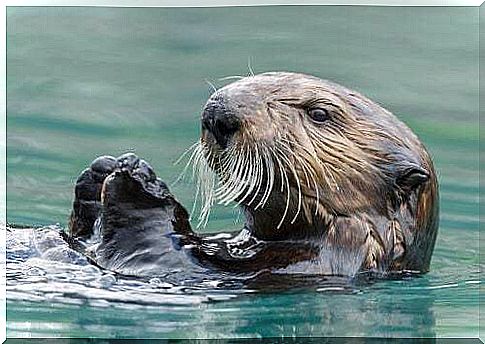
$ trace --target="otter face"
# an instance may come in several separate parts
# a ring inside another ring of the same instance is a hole
[[[411,180],[427,179],[426,156],[422,156],[422,147],[414,134],[392,114],[363,96],[339,85],[311,76],[293,73],[265,73],[239,80],[220,89],[213,94],[204,107],[201,120],[202,128],[201,143],[195,159],[198,170],[202,177],[202,196],[206,212],[216,200],[223,205],[235,201],[254,217],[262,215],[268,222],[278,216],[276,223],[263,224],[278,228],[327,221],[333,215],[344,215],[370,211],[385,214],[393,208],[401,190],[398,179],[407,173],[412,176]],[[215,172],[217,180],[211,179],[209,170]]]

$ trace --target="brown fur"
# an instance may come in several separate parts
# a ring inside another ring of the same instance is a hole
[[[290,187],[290,205],[287,218],[279,229],[274,229],[283,211],[286,194],[279,189],[280,176],[267,203],[261,210],[242,203],[248,219],[246,226],[256,238],[272,241],[303,238],[322,241],[327,249],[356,249],[365,251],[361,269],[385,271],[390,270],[405,270],[428,271],[438,225],[438,192],[436,176],[429,154],[411,130],[388,111],[362,95],[336,84],[307,75],[291,73],[266,73],[237,81],[219,90],[211,98],[223,98],[227,107],[242,123],[241,128],[234,135],[228,147],[265,145],[279,152],[284,164]],[[306,111],[313,107],[324,108],[331,117],[323,124],[313,123]],[[209,148],[211,155],[218,156],[224,151],[205,130],[201,139]],[[295,222],[289,221],[297,212],[299,186],[302,194],[302,209]]]
[[[78,178],[70,225],[71,243],[76,237],[89,238],[95,226],[101,235],[99,244],[85,250],[99,266],[130,275],[164,275],[177,268],[186,276],[205,276],[207,267],[239,273],[267,270],[317,274],[354,276],[361,272],[375,272],[382,274],[407,271],[428,272],[438,228],[438,187],[436,175],[429,154],[411,130],[388,111],[362,95],[336,84],[307,75],[291,73],[266,73],[248,77],[226,86],[213,94],[203,110],[201,143],[196,145],[190,159],[203,182],[201,192],[205,214],[217,197],[222,203],[238,202],[245,215],[244,228],[238,233],[198,234],[191,229],[187,213],[146,161],[128,153],[116,159],[108,156],[98,158]],[[327,115],[318,124],[311,114],[315,107]],[[194,261],[199,264],[188,264],[187,255]]]

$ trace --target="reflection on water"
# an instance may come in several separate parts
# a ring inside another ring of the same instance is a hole
[[[104,336],[107,329],[120,336],[147,336],[202,338],[227,337],[227,332],[239,336],[273,336],[277,333],[299,336],[336,336],[349,331],[355,335],[405,336],[411,331],[416,336],[434,336],[435,319],[432,309],[435,299],[435,289],[450,287],[468,288],[467,283],[460,285],[431,285],[429,280],[413,277],[389,281],[374,281],[364,278],[353,280],[341,277],[259,275],[248,278],[202,279],[196,282],[173,284],[158,278],[143,280],[119,276],[100,270],[75,254],[67,255],[66,250],[58,250],[62,245],[50,246],[59,228],[52,227],[41,229],[10,229],[7,234],[8,252],[8,280],[9,312],[12,316],[10,330],[12,334],[23,335],[27,329],[25,319],[33,323],[27,328],[35,336],[52,335],[52,331],[58,336],[82,336],[89,335]],[[396,291],[408,302],[396,306]],[[55,320],[46,327],[41,319],[52,318],[54,312]],[[130,315],[134,312],[140,316],[134,322]],[[143,327],[138,326],[143,318]],[[43,230],[42,237],[36,235]]]
[[[78,258],[75,265],[66,250],[31,256],[39,249],[28,230],[14,229],[20,241],[10,242],[8,273],[8,336],[137,337],[225,337],[314,335],[355,336],[477,336],[478,328],[478,194],[478,8],[299,7],[200,8],[196,9],[32,8],[9,8],[7,15],[7,147],[8,221],[13,224],[66,226],[75,177],[96,155],[134,151],[149,161],[169,185],[182,169],[172,163],[197,139],[199,131],[198,114],[210,92],[207,80],[219,87],[228,82],[218,78],[248,73],[248,58],[254,71],[286,70],[304,72],[332,80],[362,92],[395,113],[417,133],[431,152],[439,175],[441,194],[441,225],[430,273],[423,277],[383,281],[311,281],[291,278],[283,282],[260,277],[243,284],[207,280],[188,287],[161,280],[135,281],[101,271]],[[233,208],[216,208],[207,230],[238,229]],[[194,195],[193,185],[185,183],[170,186],[181,202],[190,208]]]

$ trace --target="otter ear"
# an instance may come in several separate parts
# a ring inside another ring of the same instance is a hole
[[[396,179],[396,183],[403,191],[408,192],[412,191],[419,186],[428,180],[430,175],[428,171],[422,167],[411,163],[406,163],[400,170],[399,168],[398,174]]]

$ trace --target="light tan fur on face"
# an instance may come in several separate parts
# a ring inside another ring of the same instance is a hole
[[[205,223],[212,205],[216,202],[226,205],[232,202],[257,210],[276,211],[281,217],[276,228],[303,220],[309,224],[318,221],[328,221],[331,216],[352,214],[371,210],[377,213],[386,215],[396,194],[394,163],[398,163],[402,156],[423,148],[413,133],[391,114],[363,96],[340,86],[314,77],[291,73],[267,73],[242,79],[219,90],[213,96],[223,97],[241,119],[241,127],[234,135],[226,148],[219,147],[207,132],[203,132],[200,142],[193,155],[194,173],[199,176],[199,191],[202,201],[200,220]],[[318,107],[326,110],[331,118],[325,123],[315,123],[306,113],[309,107]],[[426,163],[427,156],[413,156],[416,164]]]
[[[193,151],[185,170],[193,164],[193,175],[198,177],[197,195],[200,201],[199,225],[205,225],[214,203],[240,205],[245,215],[245,229],[258,240],[281,241],[313,238],[319,248],[318,263],[333,274],[353,274],[363,270],[384,271],[389,270],[428,271],[438,226],[438,185],[432,162],[426,150],[409,128],[388,111],[362,95],[337,84],[304,74],[278,72],[262,74],[241,79],[216,91],[206,105],[209,112],[206,119],[212,121],[203,129],[200,141],[192,147]],[[216,120],[220,123],[238,123],[237,129],[221,139]],[[317,108],[324,119],[313,118],[311,110]]]

